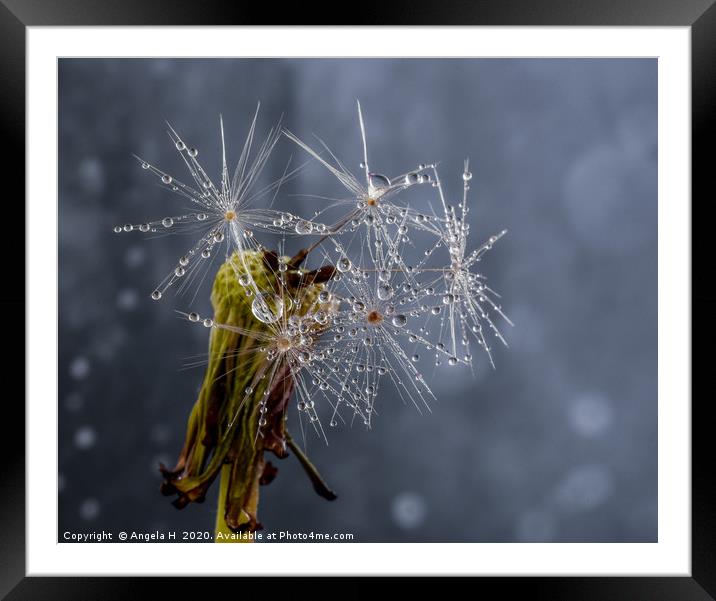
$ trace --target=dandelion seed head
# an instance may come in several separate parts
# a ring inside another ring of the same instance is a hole
[[[281,352],[286,352],[292,348],[293,346],[291,339],[286,337],[279,337],[276,342],[276,348]]]
[[[222,121],[221,132],[222,167],[219,178],[212,179],[198,161],[198,151],[169,126],[169,136],[191,174],[191,186],[142,159],[141,166],[158,179],[160,184],[188,202],[188,211],[153,221],[118,226],[118,233],[129,231],[156,235],[192,231],[198,240],[182,255],[168,276],[150,294],[158,301],[172,285],[179,291],[200,280],[219,256],[225,258],[215,278],[212,291],[213,317],[186,312],[187,321],[205,326],[211,334],[210,343],[229,352],[215,370],[232,382],[238,380],[234,411],[225,428],[230,431],[246,403],[256,408],[250,417],[260,438],[275,428],[275,394],[278,389],[293,391],[293,401],[280,409],[297,406],[301,425],[325,438],[324,421],[332,426],[357,423],[370,427],[377,410],[379,391],[389,383],[401,398],[420,410],[430,411],[431,389],[418,368],[434,357],[435,366],[469,365],[473,358],[470,345],[475,343],[487,354],[493,367],[492,338],[505,343],[494,315],[506,319],[496,293],[477,269],[483,257],[506,232],[500,232],[476,247],[471,245],[467,197],[473,177],[466,160],[461,176],[462,200],[448,205],[435,163],[424,162],[393,178],[371,169],[365,121],[359,105],[358,118],[363,155],[359,173],[353,174],[319,137],[316,149],[277,125],[260,144],[255,145],[256,115],[252,121],[233,176],[228,171]],[[267,209],[257,202],[267,191],[275,193],[288,175],[261,191],[254,185],[282,132],[339,181],[348,193],[307,217]],[[285,237],[320,236],[310,250],[322,257],[326,271],[312,270],[282,253]],[[412,207],[412,190],[424,184],[432,191],[438,212],[428,202]],[[257,238],[259,234],[281,235],[280,252],[267,251]],[[324,211],[337,211],[334,223],[322,223]]]
[[[366,316],[366,320],[368,324],[373,326],[378,325],[383,322],[384,317],[379,311],[375,309],[368,312]]]

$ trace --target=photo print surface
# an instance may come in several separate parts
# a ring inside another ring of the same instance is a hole
[[[59,58],[59,520],[58,541],[87,540],[101,532],[137,534],[131,541],[212,542],[218,533],[261,533],[260,542],[333,540],[359,542],[656,542],[657,534],[657,61],[644,59],[81,59]]]

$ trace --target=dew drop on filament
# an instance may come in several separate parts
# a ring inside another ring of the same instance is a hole
[[[370,173],[369,176],[369,186],[374,189],[386,188],[390,186],[390,182],[389,178],[384,175],[376,173]]]
[[[283,302],[279,296],[271,294],[258,294],[252,302],[251,309],[254,316],[261,322],[269,324],[274,323],[280,319],[283,314]]]
[[[419,177],[417,173],[410,173],[405,176],[405,184],[409,186],[412,185],[419,183]]]
[[[295,224],[295,229],[296,233],[303,235],[310,234],[313,230],[313,225],[310,221],[300,220]]]
[[[346,257],[341,257],[343,258],[339,259],[336,266],[339,272],[344,273],[350,270],[352,265],[350,260]]]
[[[407,322],[407,317],[403,314],[398,314],[393,317],[391,321],[394,327],[403,327],[405,326]]]
[[[387,284],[384,284],[377,287],[377,295],[380,300],[386,300],[390,299],[393,295],[393,287]]]

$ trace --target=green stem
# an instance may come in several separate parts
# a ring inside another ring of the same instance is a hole
[[[226,508],[225,504],[228,492],[228,486],[230,478],[231,468],[231,464],[225,464],[221,469],[217,511],[215,527],[215,542],[226,542],[230,541],[232,532],[229,528],[225,521],[225,512]],[[221,539],[218,538],[221,533]]]

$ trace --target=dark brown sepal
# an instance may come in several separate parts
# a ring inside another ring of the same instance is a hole
[[[259,480],[259,484],[263,486],[270,484],[275,478],[279,470],[269,461],[265,463],[263,472]]]

